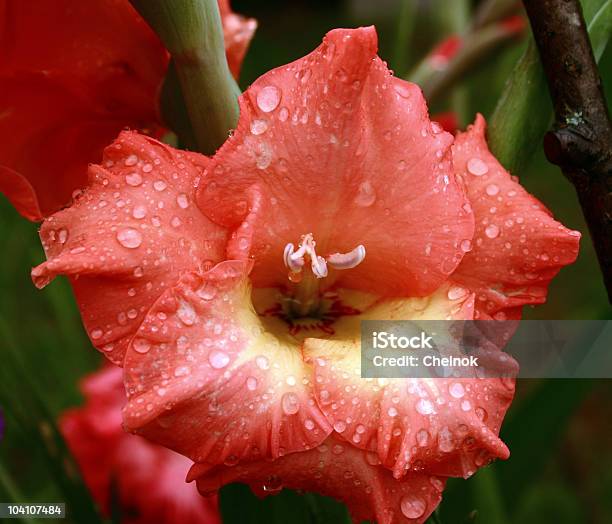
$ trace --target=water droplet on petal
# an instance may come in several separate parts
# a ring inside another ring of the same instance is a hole
[[[434,407],[431,401],[430,401],[426,399],[419,399],[416,404],[416,408],[417,412],[423,415],[429,415],[434,413]]]
[[[116,236],[117,240],[122,246],[130,249],[134,249],[139,247],[142,243],[142,237],[141,233],[137,230],[132,228],[126,228],[118,231]]]
[[[358,190],[357,194],[354,200],[355,204],[364,207],[369,207],[375,202],[376,198],[376,193],[372,185],[369,181],[365,181],[360,184]]]
[[[185,193],[181,193],[177,195],[176,199],[177,203],[180,208],[185,209],[189,206],[189,201],[188,197]]]
[[[425,512],[427,508],[425,501],[421,498],[415,495],[406,495],[401,498],[400,504],[400,508],[403,515],[408,518],[412,519],[416,519],[422,516]]]
[[[472,175],[477,176],[482,176],[488,172],[488,168],[487,164],[478,158],[473,158],[468,161],[467,165],[467,169]]]
[[[281,404],[283,412],[287,415],[292,415],[298,412],[300,407],[299,403],[299,399],[295,393],[290,392],[283,394],[281,400]]]
[[[265,370],[269,368],[269,360],[264,356],[257,356],[255,360],[256,364],[260,369]]]
[[[142,183],[142,179],[141,175],[135,172],[126,175],[125,178],[127,184],[133,187],[137,187],[138,186]]]
[[[465,389],[461,383],[452,383],[449,387],[449,392],[451,396],[458,399],[463,397],[465,393]]]
[[[132,346],[134,350],[138,353],[143,354],[147,353],[150,349],[151,346],[149,342],[145,339],[140,338],[136,338],[133,343]]]
[[[498,186],[495,184],[490,184],[486,187],[486,191],[487,195],[492,196],[494,196],[498,194],[499,192],[499,186]]]
[[[158,180],[153,183],[153,186],[155,190],[160,192],[165,190],[167,186],[167,184],[162,180]]]
[[[211,366],[215,369],[221,369],[225,367],[229,364],[230,358],[228,354],[222,351],[218,350],[212,350],[209,355],[209,362]]]
[[[423,447],[427,446],[429,439],[429,434],[427,430],[423,429],[422,429],[417,432],[416,437],[417,444],[421,447]]]
[[[95,340],[101,338],[103,334],[103,331],[100,329],[93,329],[90,334],[91,338]]]
[[[192,305],[182,300],[177,311],[177,315],[183,324],[190,326],[194,324],[197,316],[195,311]]]
[[[189,367],[187,366],[177,366],[179,367],[175,368],[174,375],[176,377],[180,377],[189,375],[191,371]]]
[[[346,423],[340,419],[333,424],[333,428],[335,432],[341,433],[345,431],[346,429]]]
[[[139,205],[135,207],[134,208],[132,212],[132,216],[137,219],[141,219],[145,217],[147,213],[147,210],[145,206]]]
[[[278,106],[280,102],[281,94],[278,88],[274,86],[266,86],[259,91],[256,98],[258,107],[262,111],[266,113],[273,111]]]
[[[307,430],[313,430],[315,426],[315,424],[311,419],[307,419],[304,421],[304,425]]]
[[[132,166],[136,165],[138,161],[138,157],[136,155],[132,154],[126,158],[125,162],[124,162],[126,166]]]
[[[449,300],[456,300],[460,299],[464,297],[468,294],[468,290],[462,287],[458,286],[451,286],[448,291],[447,294]]]
[[[461,241],[460,246],[461,250],[465,253],[471,251],[472,247],[472,242],[468,239],[464,239],[466,240]]]
[[[491,224],[485,228],[485,235],[489,238],[493,239],[497,237],[498,237],[500,232],[499,227],[494,224]]]
[[[266,121],[261,119],[256,119],[251,122],[250,127],[251,133],[254,135],[259,135],[265,133],[268,128],[268,125]]]

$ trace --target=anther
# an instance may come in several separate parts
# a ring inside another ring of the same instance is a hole
[[[296,252],[294,244],[289,243],[285,246],[283,258],[286,267],[293,273],[300,273],[305,265],[305,260],[306,254],[310,259],[312,272],[317,279],[323,278],[328,275],[328,264],[332,267],[339,270],[354,268],[364,260],[366,253],[365,247],[361,245],[346,253],[335,253],[324,257],[317,255],[315,248],[317,243],[314,240],[313,236],[310,232],[302,237],[299,247]]]
[[[338,270],[349,269],[353,268],[360,264],[364,260],[366,253],[365,247],[363,245],[359,245],[348,253],[335,253],[327,256],[326,258],[329,265]]]

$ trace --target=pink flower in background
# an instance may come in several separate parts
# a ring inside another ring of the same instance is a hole
[[[438,504],[447,476],[469,476],[494,458],[507,458],[509,451],[497,436],[514,391],[514,382],[500,379],[360,379],[360,321],[370,319],[518,319],[523,305],[543,303],[551,278],[577,255],[579,235],[553,220],[548,211],[508,174],[487,149],[483,117],[456,139],[430,119],[419,87],[392,76],[376,53],[377,39],[373,28],[330,31],[319,48],[304,58],[261,76],[240,98],[241,114],[237,129],[212,159],[177,150],[134,132],[125,132],[105,150],[103,164],[89,168],[89,186],[71,207],[46,219],[40,232],[48,260],[32,271],[36,285],[43,286],[60,273],[70,277],[92,342],[123,369],[129,399],[123,415],[126,427],[197,461],[189,476],[207,493],[238,479],[264,495],[285,487],[317,491],[345,501],[355,519],[376,519],[379,523],[423,522]]]
[[[168,62],[168,54],[157,37],[127,0],[35,0],[24,2],[17,0],[0,0],[0,49],[0,82],[2,89],[0,100],[0,189],[23,216],[31,220],[41,220],[70,202],[73,192],[87,185],[86,169],[89,162],[100,162],[103,150],[126,126],[159,137],[164,127],[159,114],[158,97]],[[233,74],[237,76],[245,53],[256,26],[256,21],[231,13],[228,0],[221,0],[219,5],[223,23],[228,62]]]
[[[123,523],[144,523],[174,524],[180,522],[203,524],[220,524],[216,494],[208,498],[201,497],[194,486],[184,483],[191,461],[165,448],[152,444],[141,438],[124,432],[121,426],[121,409],[125,402],[125,396],[121,369],[110,366],[85,378],[81,387],[87,400],[83,407],[71,409],[63,414],[60,422],[61,430],[80,468],[86,483],[96,501],[107,515],[111,512],[112,497],[115,490]]]

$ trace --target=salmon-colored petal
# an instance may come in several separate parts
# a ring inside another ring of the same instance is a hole
[[[424,522],[439,504],[446,480],[426,473],[411,473],[399,481],[393,478],[389,471],[380,466],[376,454],[364,452],[340,440],[329,438],[321,445],[310,451],[288,455],[272,462],[258,462],[230,467],[222,466],[212,469],[198,464],[194,465],[189,475],[191,479],[196,479],[199,490],[205,494],[231,482],[247,483],[258,496],[267,496],[278,492],[284,488],[312,491],[338,499],[347,505],[353,520],[357,524],[366,520],[383,524],[415,524]]]
[[[161,143],[133,132],[123,132],[115,142],[105,150],[103,165],[90,167],[90,185],[69,208],[55,214],[44,222],[40,234],[48,260],[33,270],[32,275],[37,286],[42,287],[60,273],[70,276],[86,328],[94,345],[101,350],[114,362],[121,364],[128,343],[150,308],[164,290],[176,284],[183,272],[199,268],[209,268],[222,259],[226,241],[226,233],[202,215],[194,202],[194,192],[202,177],[208,159],[200,155],[177,151]]]
[[[110,366],[87,377],[81,387],[86,399],[86,405],[63,412],[60,422],[60,427],[70,449],[78,464],[87,486],[106,515],[111,513],[111,498],[114,489],[121,513],[133,524],[191,522],[202,524],[218,524],[220,520],[215,496],[206,499],[200,496],[195,487],[185,484],[184,480],[191,464],[189,460],[160,446],[153,445],[141,438],[124,432],[121,426],[121,409],[125,401],[121,368]]]
[[[505,413],[513,397],[514,384],[512,380],[471,378],[467,379],[361,379],[361,367],[359,330],[355,324],[352,330],[342,326],[342,320],[338,329],[339,338],[335,340],[306,339],[303,352],[315,364],[315,391],[319,405],[336,432],[349,443],[362,449],[377,453],[383,465],[391,469],[397,479],[413,471],[426,471],[438,475],[467,477],[495,458],[508,458],[508,449],[497,436]],[[426,300],[420,299],[384,301],[374,306],[362,316],[348,321],[351,325],[361,320],[415,320],[470,319],[473,312],[473,295],[466,291],[461,296],[456,289],[445,286]],[[345,336],[352,331],[353,337]]]
[[[151,309],[129,348],[125,362],[126,382],[129,400],[124,415],[126,427],[187,456],[193,460],[214,465],[258,458],[276,458],[282,455],[315,447],[327,437],[332,429],[317,407],[312,393],[311,368],[303,362],[299,345],[266,332],[252,307],[247,272],[249,264],[241,261],[224,261],[208,272],[187,274],[175,287],[168,289]]]
[[[430,121],[423,96],[417,86],[393,77],[382,61],[376,56],[377,40],[374,28],[330,31],[319,48],[302,59],[264,74],[240,98],[241,115],[237,129],[215,156],[210,167],[210,183],[200,189],[197,201],[202,209],[213,221],[236,230],[248,215],[252,243],[250,254],[256,260],[252,276],[255,287],[285,285],[287,271],[283,264],[283,252],[288,243],[298,244],[302,235],[312,232],[319,256],[349,252],[361,244],[366,249],[365,261],[350,271],[332,271],[323,284],[328,287],[338,280],[344,286],[393,295],[423,295],[435,290],[462,259],[461,243],[472,238],[473,218],[464,195],[452,173],[449,152],[452,136]],[[258,195],[256,212],[253,196]]]
[[[537,304],[545,302],[549,283],[562,267],[573,262],[577,257],[580,233],[568,229],[553,219],[549,211],[535,198],[524,190],[490,153],[485,140],[485,120],[479,115],[474,124],[464,133],[459,134],[452,148],[455,171],[464,181],[476,220],[476,231],[470,250],[451,278],[458,283],[476,293],[476,308],[482,319],[493,317],[500,319],[520,316],[520,307],[527,304]]]

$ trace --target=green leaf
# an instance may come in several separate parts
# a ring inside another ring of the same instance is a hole
[[[594,15],[588,26],[589,33],[595,57],[598,62],[600,60],[609,42],[612,32],[612,0],[607,0]]]

